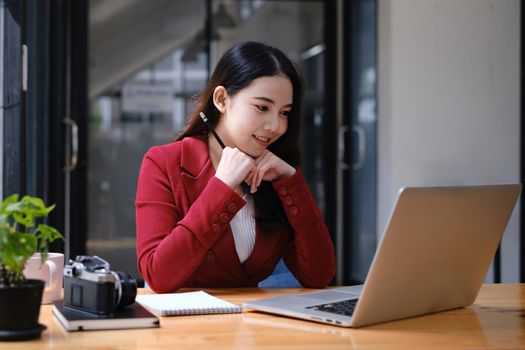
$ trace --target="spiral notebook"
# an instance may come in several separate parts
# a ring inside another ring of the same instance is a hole
[[[196,291],[194,292],[159,294],[138,295],[135,300],[155,313],[161,316],[192,315],[203,314],[241,313],[244,309],[242,307],[213,296],[203,291]]]

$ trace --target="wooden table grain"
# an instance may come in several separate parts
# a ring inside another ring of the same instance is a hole
[[[193,350],[208,349],[374,349],[525,349],[525,284],[484,284],[474,305],[470,307],[356,329],[343,328],[250,311],[240,314],[161,317],[161,328],[148,329],[66,332],[52,314],[51,305],[43,305],[41,309],[40,322],[47,327],[40,339],[20,342],[0,342],[0,349],[189,349]],[[307,289],[205,289],[211,294],[237,304],[242,304],[245,300],[301,292],[312,291]],[[148,294],[149,290],[140,290],[140,293]]]

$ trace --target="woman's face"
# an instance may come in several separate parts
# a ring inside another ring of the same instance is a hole
[[[245,153],[255,158],[261,155],[267,147],[286,132],[288,125],[288,116],[292,108],[293,90],[290,80],[284,75],[277,75],[257,78],[246,87],[238,92],[233,96],[225,96],[222,102],[218,104],[221,116],[216,128],[218,134],[228,147],[236,147]]]

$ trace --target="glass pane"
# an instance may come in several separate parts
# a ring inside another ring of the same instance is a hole
[[[135,238],[135,197],[139,168],[144,154],[152,146],[171,142],[183,126],[187,115],[193,106],[191,97],[204,87],[208,78],[206,44],[202,36],[205,20],[205,7],[202,1],[149,2],[111,1],[91,1],[90,46],[90,57],[94,62],[90,74],[91,111],[90,115],[88,181],[88,220],[87,254],[100,256],[108,261],[114,270],[123,270],[138,277]],[[107,50],[110,44],[114,49]]]
[[[351,178],[352,196],[348,210],[352,211],[351,246],[351,251],[346,253],[350,256],[351,280],[346,283],[363,283],[374,255],[376,248],[377,235],[376,228],[376,203],[377,193],[376,184],[377,160],[376,147],[377,142],[376,127],[377,123],[376,100],[376,49],[377,45],[376,32],[376,0],[359,0],[354,3],[355,30],[351,33],[352,75],[355,79],[351,83],[352,87],[350,93],[354,109],[351,115],[351,127],[349,135],[352,142],[353,157],[351,167],[352,174]]]
[[[91,112],[89,138],[88,194],[89,218],[87,253],[99,255],[110,262],[114,270],[123,270],[138,276],[135,247],[135,215],[134,201],[139,168],[143,155],[151,146],[171,142],[180,129],[193,106],[191,98],[205,86],[208,75],[208,49],[212,70],[220,56],[234,43],[243,40],[261,41],[281,48],[299,65],[304,74],[306,88],[302,130],[305,155],[303,169],[312,191],[322,210],[324,209],[323,164],[322,160],[323,138],[324,51],[323,34],[323,1],[212,1],[211,42],[207,43],[205,25],[206,1],[147,1],[99,0],[90,2],[90,54],[92,62],[90,77]],[[316,144],[312,145],[311,139],[316,139]]]

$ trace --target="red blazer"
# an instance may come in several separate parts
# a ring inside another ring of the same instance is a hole
[[[246,203],[236,192],[214,176],[215,170],[209,157],[207,140],[194,137],[187,137],[182,140],[167,145],[153,147],[146,153],[141,166],[136,197],[137,250],[139,271],[152,289],[157,292],[173,292],[182,287],[256,287],[259,282],[270,275],[281,257],[295,277],[306,287],[320,288],[327,286],[335,274],[335,258],[333,246],[327,228],[302,175],[299,170],[292,177],[272,182],[281,200],[288,219],[295,232],[293,237],[283,229],[265,231],[256,225],[256,237],[253,252],[245,262],[241,264],[236,251],[230,223],[233,217]]]

